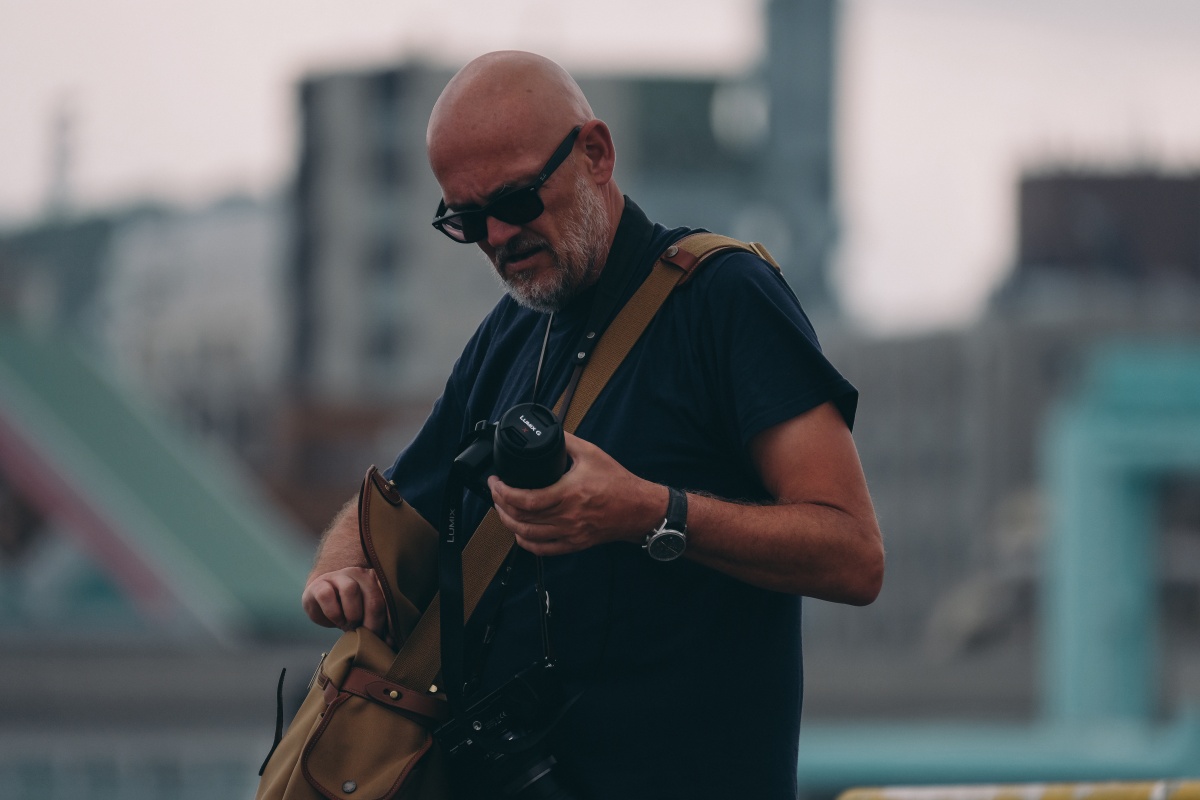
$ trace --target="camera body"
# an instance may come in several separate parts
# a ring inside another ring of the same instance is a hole
[[[474,798],[495,797],[523,800],[569,800],[574,796],[560,784],[553,771],[556,761],[546,748],[545,737],[564,709],[562,688],[553,667],[545,661],[540,661],[522,671],[434,732],[453,762],[457,793],[461,796]]]
[[[524,403],[513,407],[503,414],[497,423],[480,423],[472,437],[455,460],[452,468],[467,488],[487,500],[492,499],[487,484],[488,477],[494,473],[510,486],[529,489],[543,488],[556,482],[565,472],[569,464],[565,446],[565,434],[553,411],[537,403]]]

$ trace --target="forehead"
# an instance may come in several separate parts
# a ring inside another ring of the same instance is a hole
[[[478,149],[473,150],[466,146],[445,150],[430,148],[430,163],[447,206],[480,205],[508,188],[522,185],[534,180],[549,156],[537,154],[528,144],[491,145],[482,141]]]
[[[490,135],[486,134],[476,136],[454,135],[430,144],[429,153],[431,167],[443,193],[443,198],[449,207],[458,207],[483,204],[503,190],[532,182],[550,156],[553,146],[542,149],[539,136],[515,137]]]

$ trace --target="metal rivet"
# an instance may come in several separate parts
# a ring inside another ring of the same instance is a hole
[[[679,247],[672,245],[666,250],[664,255],[669,258],[677,255],[679,251]]]
[[[583,360],[586,356],[586,353],[581,351],[577,353],[577,359]]]
[[[479,721],[474,721],[472,724],[472,729],[478,732],[482,730],[482,723]]]
[[[596,334],[595,332],[588,332],[586,336],[587,339],[591,339],[595,338]]]
[[[435,695],[438,691],[438,687],[436,684],[432,684],[429,688],[428,692]]]
[[[399,692],[395,690],[388,691],[388,695],[391,699],[396,700],[400,697]]]
[[[342,791],[347,794],[350,794],[356,791],[357,785],[355,781],[351,780],[343,783],[342,787]]]

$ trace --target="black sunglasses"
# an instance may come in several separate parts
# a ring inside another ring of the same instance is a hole
[[[505,191],[481,207],[447,213],[448,209],[443,199],[439,203],[433,226],[454,241],[465,243],[477,242],[487,237],[487,217],[493,217],[508,224],[517,225],[528,223],[542,214],[545,207],[538,193],[540,188],[569,154],[582,126],[577,126],[563,140],[533,182],[526,186]]]

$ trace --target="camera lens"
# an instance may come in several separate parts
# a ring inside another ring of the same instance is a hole
[[[525,403],[513,407],[502,416],[495,432],[493,456],[495,473],[508,485],[519,488],[542,488],[556,482],[567,469],[565,439],[561,425],[551,410],[539,404]]]

